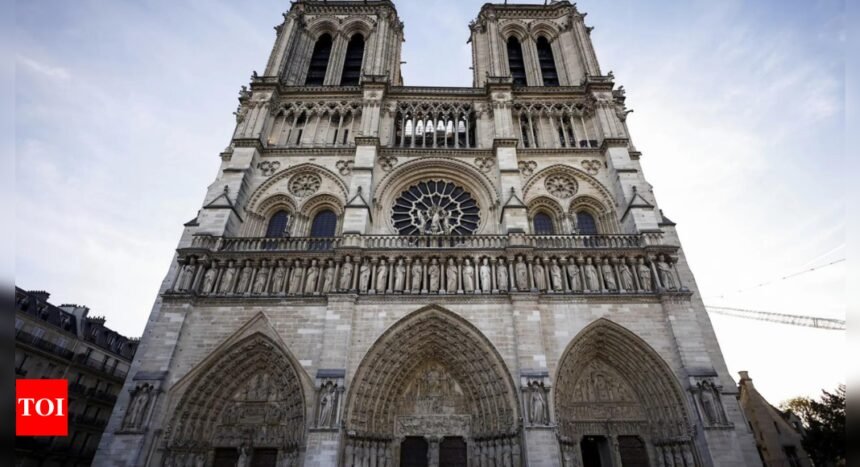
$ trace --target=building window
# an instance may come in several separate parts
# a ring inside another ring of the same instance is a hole
[[[535,235],[554,235],[555,233],[553,222],[551,217],[546,214],[541,212],[534,216],[533,225],[533,230]]]
[[[552,48],[548,40],[544,37],[539,37],[537,41],[537,46],[538,58],[542,74],[544,86],[559,86],[559,79],[553,54]]]
[[[314,47],[308,73],[305,84],[309,86],[319,86],[324,84],[332,48],[332,37],[328,34],[323,34],[317,41]]]
[[[576,214],[577,222],[577,230],[580,235],[597,235],[598,231],[596,223],[594,217],[589,213],[582,211]]]
[[[396,200],[392,209],[392,219],[394,227],[400,235],[408,236],[419,235],[452,235],[456,236],[471,235],[477,231],[480,221],[480,208],[469,192],[452,182],[440,180],[428,180],[420,182],[401,193],[400,197]]]
[[[359,86],[362,69],[365,43],[364,37],[360,34],[355,34],[350,41],[347,48],[345,61],[341,81],[341,86]]]
[[[324,210],[316,215],[313,221],[310,236],[313,238],[329,238],[335,236],[337,221],[337,217],[333,211],[329,210]]]
[[[270,219],[266,233],[266,238],[280,238],[289,237],[289,233],[290,217],[288,211],[282,210],[274,214]]]
[[[510,71],[514,86],[526,86],[527,84],[526,74],[522,49],[520,41],[515,37],[511,36],[507,42],[507,48]]]

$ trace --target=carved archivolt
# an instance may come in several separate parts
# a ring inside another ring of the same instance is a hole
[[[180,453],[202,453],[218,447],[235,448],[246,446],[276,448],[288,453],[298,451],[304,443],[306,409],[304,392],[298,370],[290,357],[271,338],[257,332],[233,345],[221,353],[213,354],[178,385],[181,397],[172,414],[170,424],[165,434],[169,458]]]
[[[523,191],[526,203],[532,198],[540,195],[541,188],[549,193],[548,189],[547,182],[554,177],[558,179],[573,179],[577,184],[575,192],[584,195],[590,195],[601,200],[601,204],[608,210],[614,206],[613,197],[609,191],[596,179],[583,171],[573,167],[562,165],[553,165],[537,172],[528,180],[524,186]]]
[[[476,438],[488,436],[506,436],[514,433],[520,416],[515,388],[503,361],[486,337],[465,320],[450,312],[431,307],[416,312],[396,323],[381,336],[367,353],[357,371],[349,396],[346,429],[361,436],[372,434],[385,437],[393,437],[395,429],[411,435],[422,426],[428,436],[435,426],[445,435],[447,431]]]
[[[347,187],[340,177],[323,167],[315,164],[305,163],[284,170],[274,175],[259,187],[250,198],[248,204],[248,210],[257,213],[261,213],[263,201],[280,194],[284,195],[291,191],[294,175],[310,175],[319,177],[320,181],[319,193],[324,193],[328,192],[338,197],[341,204],[345,204],[347,193]]]
[[[571,343],[560,359],[556,381],[555,409],[559,427],[559,435],[561,440],[575,440],[584,435],[634,435],[649,440],[661,457],[664,447],[672,458],[677,451],[683,459],[681,466],[696,466],[690,434],[691,421],[683,393],[673,372],[658,354],[638,336],[609,320],[602,319],[586,327]]]
[[[373,197],[382,213],[391,213],[395,202],[402,193],[418,183],[428,180],[444,180],[455,184],[466,190],[480,207],[481,212],[491,213],[495,209],[495,205],[499,197],[493,184],[486,175],[480,172],[469,164],[449,158],[423,158],[419,160],[403,163],[384,176],[375,190]],[[478,227],[473,233],[493,233],[484,231],[488,219],[494,218],[492,215],[482,215]],[[390,224],[390,233],[398,232],[392,223]]]

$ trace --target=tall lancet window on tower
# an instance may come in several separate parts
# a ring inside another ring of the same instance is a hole
[[[552,48],[549,42],[545,37],[542,36],[537,39],[537,49],[539,62],[544,86],[559,86],[559,80]]]
[[[328,34],[323,34],[317,41],[314,47],[312,56],[305,84],[310,86],[317,85],[323,85],[325,80],[332,48],[332,37]]]
[[[365,38],[360,34],[355,34],[351,39],[348,45],[343,70],[341,82],[341,86],[355,86],[359,85],[361,75],[365,45]]]
[[[520,41],[515,37],[511,36],[507,42],[507,48],[510,72],[515,86],[526,86],[527,82],[525,68],[523,53]]]

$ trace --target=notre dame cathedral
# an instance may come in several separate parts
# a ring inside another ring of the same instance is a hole
[[[469,26],[474,76],[471,88],[405,86],[400,71],[404,27],[391,0],[297,0],[283,17],[266,69],[240,91],[235,131],[197,216],[185,226],[174,261],[161,288],[135,360],[98,451],[94,465],[175,467],[424,466],[732,467],[761,465],[731,379],[673,224],[660,211],[627,128],[624,90],[599,66],[583,13],[566,0],[537,5],[485,4]]]

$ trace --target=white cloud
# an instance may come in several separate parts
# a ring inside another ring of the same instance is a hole
[[[67,69],[57,66],[53,66],[39,62],[31,58],[23,57],[19,55],[16,59],[17,64],[24,67],[23,68],[27,71],[33,72],[48,78],[61,81],[69,79],[71,76]]]

